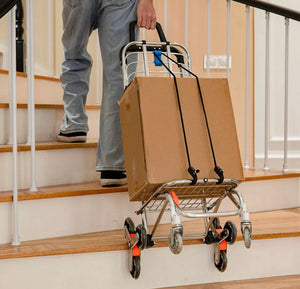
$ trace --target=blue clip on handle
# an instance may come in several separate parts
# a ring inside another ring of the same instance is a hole
[[[156,50],[153,51],[154,57],[154,62],[155,66],[162,66],[162,61],[161,59],[162,51]]]

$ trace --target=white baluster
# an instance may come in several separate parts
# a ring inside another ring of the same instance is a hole
[[[26,25],[27,29],[27,70],[28,92],[27,90],[28,96],[28,131],[30,131],[28,138],[28,144],[31,145],[31,187],[30,191],[34,192],[37,191],[36,182],[36,173],[35,150],[35,114],[34,91],[34,42],[33,29],[34,25],[33,20],[33,0],[27,0],[26,7],[27,5],[27,21]]]
[[[288,159],[287,161],[288,145],[288,110],[289,82],[289,32],[289,18],[285,18],[285,88],[284,109],[284,155],[283,168],[283,172],[287,171],[287,165]]]
[[[167,39],[167,28],[168,24],[167,26],[168,14],[168,0],[165,0],[164,3],[164,32]]]
[[[226,48],[227,52],[226,63],[227,71],[226,76],[229,82],[230,68],[230,35],[230,20],[231,4],[231,0],[227,0],[227,50]]]
[[[16,246],[20,245],[18,230],[19,231],[18,206],[18,187],[17,164],[17,113],[16,90],[16,32],[15,28],[16,18],[16,10],[15,6],[9,13],[9,85],[10,103],[12,115],[12,122],[10,123],[12,130],[13,159],[13,221],[13,238],[12,245]]]
[[[188,0],[185,0],[185,46],[188,47],[188,27],[189,29],[188,22]]]
[[[270,55],[269,51],[270,33],[270,13],[266,11],[266,40],[265,71],[265,150],[264,155],[265,153],[264,162],[264,170],[269,170],[269,161],[268,159],[269,147],[270,131],[269,133],[270,125],[270,72],[269,74],[270,67]]]
[[[207,76],[209,79],[210,75],[210,26],[211,8],[211,4],[210,0],[207,0],[207,56],[206,60],[207,72]]]
[[[48,0],[48,21],[49,19],[48,28],[48,62],[49,72],[49,76],[53,76],[54,75],[53,62],[53,2],[52,0]]]

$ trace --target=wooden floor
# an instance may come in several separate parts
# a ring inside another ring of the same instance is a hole
[[[98,252],[122,250],[126,250],[127,246],[125,242],[123,230],[113,230],[115,231],[100,232],[63,237],[23,242],[20,246],[14,247],[9,244],[0,245],[0,259],[16,258],[40,256]],[[254,213],[250,215],[253,227],[253,240],[262,239],[290,237],[300,237],[300,208],[294,208],[296,209],[279,210],[266,212]],[[203,228],[203,221],[199,220],[183,222],[184,232],[186,234],[202,233],[200,228]],[[166,236],[169,234],[170,224],[160,225],[156,236]],[[203,244],[202,239],[194,239],[190,240],[184,240],[184,245],[199,244]],[[167,247],[169,242],[165,239],[156,242],[155,247]],[[231,218],[239,228],[239,217]],[[240,231],[238,230],[238,240],[243,240]],[[222,224],[229,218],[221,219]],[[123,223],[122,219],[119,223]]]
[[[175,287],[166,287],[163,289],[300,289],[300,275],[290,275],[292,276],[287,276],[267,278],[254,279],[238,281],[223,282],[219,283],[215,283],[196,285],[183,286]]]
[[[19,201],[28,200],[51,198],[66,197],[85,195],[111,193],[124,192],[128,190],[128,187],[126,186],[111,188],[102,188],[99,181],[91,182],[66,185],[51,186],[38,188],[38,192],[30,192],[29,189],[25,189],[19,190]],[[300,177],[300,172],[295,172],[283,173],[280,171],[273,171],[265,173],[263,169],[253,169],[245,171],[245,181],[257,181],[278,179],[287,178],[295,178]],[[0,202],[11,202],[13,193],[10,191],[2,191],[0,194]],[[83,145],[90,146],[96,146],[96,142],[89,142],[85,144],[70,144],[75,147],[79,147]],[[67,144],[64,144],[66,149],[68,144]],[[0,148],[1,151],[1,145]]]

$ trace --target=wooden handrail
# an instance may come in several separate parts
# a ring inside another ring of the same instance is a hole
[[[295,10],[290,9],[277,5],[269,3],[264,1],[258,0],[233,0],[233,1],[237,2],[253,7],[260,9],[279,15],[298,21],[300,21],[300,12]]]

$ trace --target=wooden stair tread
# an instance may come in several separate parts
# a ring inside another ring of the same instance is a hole
[[[20,246],[15,247],[8,244],[0,245],[0,259],[17,258],[69,254],[111,251],[122,250],[126,250],[127,246],[124,237],[123,230],[114,230],[112,231],[100,232],[76,235],[47,239],[23,242]],[[266,212],[252,213],[250,217],[253,227],[253,240],[275,238],[300,237],[300,208],[294,209],[279,210]],[[201,227],[203,228],[203,220],[189,221],[183,223],[185,234],[194,233],[200,233]],[[170,224],[164,224],[159,226],[157,233],[158,236],[167,236],[169,232]],[[184,240],[184,245],[203,244],[202,239]],[[168,243],[166,239],[156,241],[155,247],[168,247]],[[238,227],[239,221],[238,217],[232,218]],[[238,240],[243,240],[239,229],[238,230]],[[221,223],[228,219],[221,218]],[[124,219],[119,222],[123,223]]]
[[[244,173],[245,181],[252,181],[269,180],[276,179],[289,178],[300,177],[300,172],[296,172],[291,171],[283,172],[279,170],[271,170],[265,171],[264,169],[260,168],[251,168],[253,169],[244,170]]]
[[[59,83],[60,81],[61,80],[57,77],[44,76],[38,75],[34,75],[34,78],[37,79],[41,79],[55,82]],[[27,78],[27,73],[19,72],[17,72],[16,75],[20,77]],[[9,71],[8,70],[0,69],[0,74],[7,75],[9,74]]]
[[[84,183],[62,185],[50,186],[38,188],[38,192],[30,192],[29,189],[19,189],[19,201],[28,200],[51,198],[67,197],[87,195],[109,193],[124,192],[128,191],[128,187],[126,186],[110,188],[102,188],[98,182],[88,182]],[[261,169],[257,169],[257,174],[253,168],[252,173],[252,177],[248,170],[244,175],[248,174],[245,179],[246,182],[251,181],[259,181],[271,179],[278,179],[285,178],[300,177],[300,173],[295,172],[293,173],[283,173],[280,171],[273,171],[268,175],[258,178],[257,175],[262,174]],[[90,147],[96,147],[97,145],[96,141],[89,141],[85,144],[76,143],[78,144],[54,143],[45,143],[40,145],[36,144],[42,149],[46,149],[47,146],[52,146],[52,150],[56,145],[60,145],[56,148],[67,148]],[[13,193],[12,191],[2,191],[0,194],[0,202],[11,202]],[[2,147],[0,146],[0,152]],[[27,149],[30,149],[29,145]],[[61,144],[64,146],[60,146]]]
[[[161,289],[259,289],[271,289],[269,288],[276,289],[300,289],[300,275],[291,275],[289,276],[283,276],[277,277],[263,278],[243,280],[231,281],[214,283],[194,285],[179,286],[173,287],[165,287]]]
[[[50,104],[52,103],[46,104],[42,104],[36,103],[35,106],[36,109],[64,109],[64,105],[62,104]],[[88,110],[101,110],[101,106],[99,105],[87,105],[84,107]],[[17,108],[22,109],[27,109],[28,106],[27,103],[25,103],[19,102],[21,103],[17,103]],[[9,103],[5,102],[0,102],[0,108],[9,108]]]
[[[52,150],[61,149],[80,148],[84,148],[97,147],[97,140],[95,139],[88,139],[86,143],[72,143],[52,142],[46,142],[36,143],[36,150]],[[0,145],[0,153],[7,152],[12,152],[12,145]],[[29,151],[31,150],[31,146],[26,144],[18,144],[18,151]]]
[[[18,191],[19,196],[18,201],[30,200],[39,199],[54,198],[65,197],[78,196],[89,195],[110,193],[127,192],[128,188],[127,186],[111,187],[103,187],[100,185],[100,181],[96,181],[92,182],[82,183],[76,184],[64,185],[50,186],[38,188],[38,192],[32,192],[28,189],[22,189]],[[0,202],[11,202],[13,199],[13,191],[4,191],[0,193]]]

